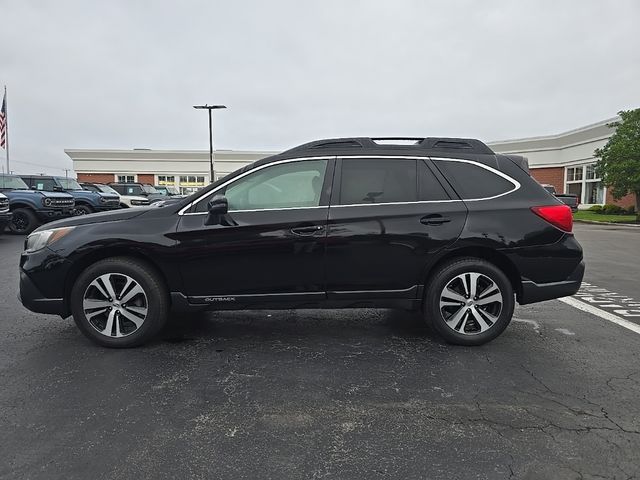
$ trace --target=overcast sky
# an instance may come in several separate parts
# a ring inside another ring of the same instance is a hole
[[[417,1],[211,1],[88,1],[0,0],[0,84],[7,84],[12,171],[60,173],[72,165],[63,148],[105,148],[208,149],[206,113],[192,108],[197,103],[225,103],[230,109],[215,114],[214,133],[217,149],[280,150],[314,139],[338,136],[471,136],[486,141],[558,133],[614,116],[618,110],[640,107],[640,1]]]

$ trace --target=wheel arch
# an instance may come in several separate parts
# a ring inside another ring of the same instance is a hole
[[[87,268],[91,265],[97,262],[108,258],[121,257],[134,259],[145,264],[155,272],[164,286],[170,302],[170,285],[167,274],[152,257],[144,253],[137,249],[124,246],[115,246],[117,247],[102,248],[74,260],[66,276],[67,280],[65,284],[64,295],[65,305],[69,308],[71,292],[78,276]]]
[[[457,258],[468,257],[472,257],[481,259],[490,262],[504,272],[509,280],[519,302],[522,295],[522,286],[520,273],[514,263],[503,253],[499,251],[485,247],[473,246],[467,246],[452,250],[447,251],[434,263],[429,267],[425,277],[425,292],[431,274],[441,266]]]

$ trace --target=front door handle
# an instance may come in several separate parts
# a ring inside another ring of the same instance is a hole
[[[300,236],[311,236],[325,229],[325,227],[321,225],[313,225],[311,226],[295,227],[290,230],[293,234]]]
[[[428,215],[420,219],[420,222],[425,225],[441,225],[445,223],[447,223],[451,221],[450,219],[439,214],[431,214],[433,215]]]

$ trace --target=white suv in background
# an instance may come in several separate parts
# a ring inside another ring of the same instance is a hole
[[[80,184],[84,189],[92,191],[114,194],[119,196],[120,200],[120,207],[125,208],[146,206],[150,205],[150,200],[142,196],[122,195],[108,185],[96,183],[89,183],[85,182]]]

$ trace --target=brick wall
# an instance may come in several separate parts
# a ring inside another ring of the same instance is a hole
[[[634,194],[629,194],[617,201],[614,200],[612,195],[609,189],[607,189],[606,204],[614,204],[626,208],[630,206],[636,206],[636,200]]]
[[[78,173],[77,176],[79,182],[98,183],[102,183],[107,184],[105,183],[113,182],[115,178],[114,174],[102,173]]]
[[[544,184],[548,184],[553,185],[558,193],[564,193],[564,167],[553,167],[551,168],[536,168],[530,169],[530,173],[539,183]]]
[[[137,178],[139,183],[153,185],[155,184],[155,176],[152,174],[138,174]]]

